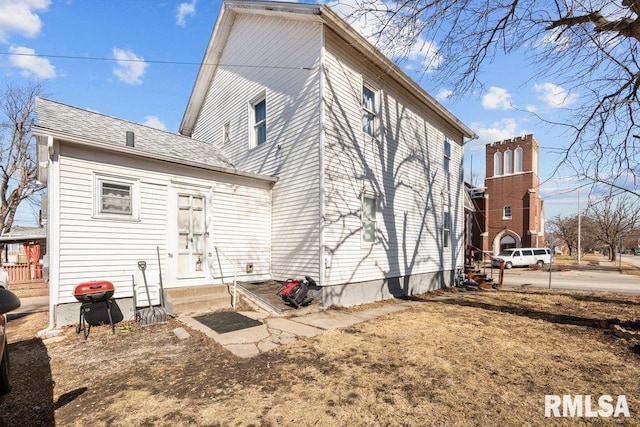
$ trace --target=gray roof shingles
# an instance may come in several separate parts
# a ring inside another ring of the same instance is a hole
[[[126,131],[133,131],[135,135],[135,149],[148,154],[169,157],[182,164],[204,164],[215,167],[236,170],[231,162],[212,144],[135,123],[41,98],[36,98],[37,127],[43,131],[50,130],[74,137],[83,138],[120,147],[126,147]]]

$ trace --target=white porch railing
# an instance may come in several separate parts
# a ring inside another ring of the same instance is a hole
[[[224,253],[218,246],[214,245],[215,250],[219,268],[220,270],[220,277],[224,284],[224,275],[221,264],[220,259],[220,255],[229,263],[231,264],[233,271],[233,284],[232,305],[235,311],[236,308],[237,296],[237,281],[236,279],[237,275],[236,266],[234,262],[227,256]],[[216,278],[212,273],[212,278],[216,279]]]

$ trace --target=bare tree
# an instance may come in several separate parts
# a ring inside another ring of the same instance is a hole
[[[616,249],[623,238],[640,224],[640,203],[626,196],[609,199],[593,205],[588,210],[589,215],[595,226],[593,229],[594,237],[606,247],[610,261],[616,261]]]
[[[0,225],[0,235],[10,231],[13,225],[18,206],[25,200],[29,200],[37,192],[43,188],[36,180],[37,166],[35,141],[31,133],[31,129],[35,119],[35,98],[42,93],[42,86],[36,82],[23,87],[11,84],[7,84],[0,102]]]
[[[569,255],[574,255],[578,245],[578,216],[576,215],[565,217],[558,215],[548,221],[549,230],[559,239],[563,241],[567,246],[569,250]]]
[[[569,255],[576,255],[578,248],[578,239],[580,239],[581,252],[591,251],[598,246],[598,242],[593,237],[597,232],[592,219],[587,216],[580,217],[580,224],[577,214],[564,217],[558,215],[548,221],[547,226],[549,227],[549,231],[559,239],[565,242],[569,250]]]
[[[458,96],[469,92],[482,86],[482,73],[486,64],[491,63],[498,53],[507,54],[518,52],[529,60],[521,67],[536,70],[538,74],[567,90],[558,92],[571,115],[566,122],[556,123],[568,127],[570,145],[559,148],[560,164],[572,165],[577,175],[639,196],[634,178],[639,174],[640,140],[639,107],[640,68],[638,62],[638,44],[640,40],[640,2],[633,0],[594,0],[586,2],[578,0],[410,0],[399,2],[386,2],[382,0],[338,0],[338,7],[389,55],[400,62],[419,50],[427,53],[422,69],[425,73],[437,69],[429,77],[455,86]]]

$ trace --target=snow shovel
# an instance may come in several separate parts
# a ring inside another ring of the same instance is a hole
[[[164,307],[154,307],[152,301],[145,273],[146,267],[146,261],[138,261],[138,268],[141,270],[149,305],[150,306],[139,311],[140,324],[142,327],[167,322],[167,314]]]

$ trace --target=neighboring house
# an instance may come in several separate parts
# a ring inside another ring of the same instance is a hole
[[[240,266],[253,262],[254,272],[243,274],[240,280],[284,279],[309,275],[319,284],[322,305],[350,305],[431,290],[451,284],[454,270],[463,266],[464,196],[462,161],[463,144],[476,135],[326,6],[308,4],[237,1],[223,4],[190,98],[178,136],[42,100],[38,108],[40,123],[36,130],[41,148],[49,148],[50,241],[58,241],[59,302],[69,302],[73,284],[94,276],[126,282],[134,261],[159,244],[168,270],[167,287],[190,286],[212,283],[205,273],[182,281],[177,253],[182,238],[178,224],[181,196],[190,210],[200,205],[209,221],[200,231],[204,256],[214,242]],[[123,207],[129,216],[122,221],[106,190],[124,193]],[[111,124],[98,124],[76,135],[88,116]],[[125,147],[126,130],[136,133],[135,147]],[[106,250],[118,256],[108,261],[102,258]],[[171,147],[172,153],[153,152]],[[214,200],[222,193],[225,201]]]
[[[43,285],[46,278],[46,270],[42,263],[43,257],[46,251],[46,230],[41,227],[27,227],[15,226],[11,231],[0,236],[0,245],[3,249],[0,259],[0,264],[4,267],[9,283],[13,284],[23,282],[37,282]]]
[[[538,247],[545,246],[543,201],[539,193],[538,158],[539,147],[533,135],[529,134],[492,143],[486,145],[486,175],[484,187],[469,190],[476,209],[473,226],[474,247],[488,254],[497,255],[504,249],[516,247]]]

